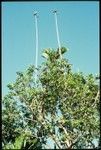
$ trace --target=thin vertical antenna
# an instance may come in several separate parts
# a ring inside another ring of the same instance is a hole
[[[36,51],[35,64],[36,71],[35,76],[35,83],[36,85],[37,78],[37,74],[38,60],[38,25],[37,21],[38,23],[37,19],[38,17],[37,12],[34,12],[35,21],[35,25],[36,35]]]
[[[59,50],[60,57],[62,60],[61,47],[59,35],[59,32],[57,19],[57,11],[55,10],[52,12],[54,13],[55,21],[56,29],[57,39]]]

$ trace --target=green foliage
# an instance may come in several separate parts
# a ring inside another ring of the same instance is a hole
[[[47,147],[47,141],[50,137],[54,142],[56,148],[70,148],[68,149],[74,148],[78,149],[83,148],[96,148],[93,141],[94,139],[99,140],[100,133],[99,120],[100,116],[99,115],[99,86],[96,82],[96,78],[92,74],[85,76],[82,72],[74,73],[72,70],[72,66],[67,59],[60,59],[59,53],[59,49],[56,51],[50,49],[44,50],[43,55],[46,59],[45,61],[38,70],[38,76],[37,85],[35,85],[34,74],[35,76],[35,67],[31,66],[24,72],[17,72],[17,78],[14,84],[8,84],[9,94],[4,97],[3,102],[3,115],[2,119],[3,123],[2,130],[3,128],[3,149],[41,149]],[[67,50],[64,46],[60,49],[63,55]]]

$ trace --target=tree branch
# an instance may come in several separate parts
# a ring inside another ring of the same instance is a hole
[[[50,134],[51,138],[52,138],[60,150],[61,148],[62,150],[62,148],[58,142],[55,136],[51,133]]]
[[[92,105],[93,107],[96,103],[97,99],[98,99],[100,94],[99,89],[96,96],[94,99],[95,100],[93,104]]]

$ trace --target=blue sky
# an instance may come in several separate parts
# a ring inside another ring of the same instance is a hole
[[[57,43],[55,27],[54,17],[51,10],[57,9],[59,11],[58,16],[58,22],[60,37],[61,45],[69,48],[69,52],[64,56],[69,59],[70,63],[73,64],[73,70],[76,71],[78,69],[86,74],[91,73],[95,74],[99,72],[99,2],[95,1],[95,2],[91,1],[73,2],[75,1],[63,2],[64,1],[58,2],[2,2],[2,75],[3,95],[7,93],[8,89],[7,89],[6,85],[15,81],[16,77],[16,71],[24,71],[31,64],[35,64],[35,24],[33,14],[34,10],[38,11],[39,15],[38,21],[39,31],[39,51],[38,64],[40,64],[43,60],[41,56],[43,49],[48,48],[52,48],[57,49]]]

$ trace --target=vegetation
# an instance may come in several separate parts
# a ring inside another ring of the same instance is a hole
[[[2,145],[3,149],[49,149],[48,141],[52,138],[54,145],[54,149],[61,149],[65,148],[67,149],[71,149],[96,148],[94,141],[95,139],[98,147],[100,135],[100,120],[99,122],[100,115],[99,111],[100,107],[99,100],[99,85],[95,77],[91,74],[86,76],[81,72],[74,73],[72,70],[72,66],[67,59],[62,58],[61,60],[59,57],[59,52],[51,49],[48,49],[43,51],[43,57],[45,58],[45,62],[38,68],[37,82],[35,85],[35,81],[34,77],[36,70],[35,66],[31,66],[24,72],[17,72],[17,78],[15,82],[8,85],[9,93],[3,98],[2,115]],[[62,54],[66,53],[66,48],[62,47]]]

